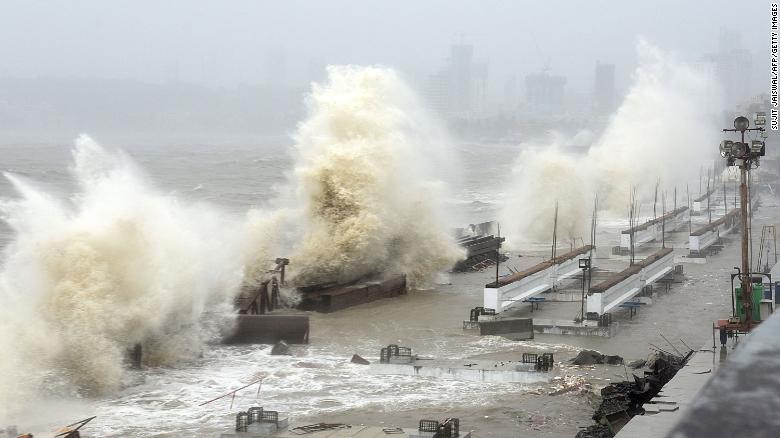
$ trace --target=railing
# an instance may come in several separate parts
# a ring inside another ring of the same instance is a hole
[[[419,424],[418,431],[423,432],[433,432],[432,438],[455,438],[459,437],[459,418],[449,418],[441,423],[436,420],[420,420]]]
[[[270,423],[275,425],[278,427],[279,422],[278,417],[278,411],[273,411],[265,410],[261,407],[252,407],[245,411],[239,412],[236,416],[236,425],[235,430],[238,432],[248,432],[249,425],[257,423]]]
[[[479,316],[485,315],[488,316],[495,316],[496,312],[494,308],[487,308],[481,306],[471,309],[470,314],[470,322],[479,322]]]
[[[386,364],[391,362],[392,357],[402,357],[411,361],[412,357],[412,352],[411,348],[405,347],[400,347],[397,345],[391,344],[386,347],[382,348],[380,354],[380,363]]]

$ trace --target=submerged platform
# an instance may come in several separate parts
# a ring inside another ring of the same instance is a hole
[[[329,285],[308,287],[298,289],[303,298],[298,307],[302,310],[309,310],[327,313],[370,302],[385,298],[395,297],[406,293],[406,278],[403,274],[384,279],[380,279],[347,285]]]
[[[274,344],[281,341],[291,344],[307,344],[309,337],[309,316],[302,313],[276,313],[272,314],[237,314],[235,324],[228,332],[224,333],[222,342],[228,344]]]
[[[599,324],[599,321],[592,321],[586,320],[580,323],[568,320],[542,319],[538,318],[533,321],[533,328],[534,332],[541,334],[584,336],[606,337],[610,337],[616,334],[618,329],[618,323],[614,322],[604,326]]]
[[[275,438],[291,438],[303,436],[314,438],[384,438],[388,437],[403,438],[432,438],[440,436],[433,432],[420,431],[414,428],[404,428],[393,426],[376,426],[354,425],[346,425],[342,428],[302,433],[298,433],[291,431],[287,431],[275,436]],[[471,438],[471,433],[467,431],[451,436],[463,438]]]
[[[460,360],[418,359],[408,363],[373,363],[369,366],[371,373],[378,375],[397,375],[431,377],[439,379],[479,382],[508,383],[542,383],[551,381],[554,376],[553,371],[536,371],[536,364],[524,363],[520,360],[514,361],[497,361],[466,359]]]
[[[503,360],[499,361],[469,358],[460,359],[430,358],[421,357],[412,353],[412,348],[390,345],[381,349],[379,361],[370,364],[370,372],[379,375],[400,375],[430,377],[440,379],[459,380],[481,382],[506,382],[529,383],[548,382],[553,378],[554,360],[552,353],[537,354],[533,353],[524,353],[516,360]]]
[[[319,422],[319,423],[303,423],[291,425],[288,416],[279,412],[266,410],[261,407],[251,407],[246,411],[240,412],[236,415],[235,428],[230,432],[220,434],[220,438],[291,438],[304,435],[308,437],[319,438],[374,438],[391,436],[402,438],[471,438],[471,432],[460,430],[460,422],[458,418],[447,418],[441,421],[426,419],[420,420],[416,428],[400,427],[393,425],[377,426]]]

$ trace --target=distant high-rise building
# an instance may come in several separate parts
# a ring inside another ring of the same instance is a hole
[[[547,115],[554,113],[561,113],[564,109],[564,89],[566,82],[566,77],[551,75],[546,71],[543,72],[528,75],[525,77],[526,93],[526,102],[529,110],[540,114]]]
[[[451,55],[449,61],[449,68],[451,87],[451,110],[458,113],[467,112],[472,109],[473,86],[472,82],[473,74],[473,46],[464,44],[460,44],[451,46]]]
[[[597,62],[595,70],[594,93],[594,102],[596,112],[600,114],[607,114],[612,112],[615,108],[616,97],[615,94],[615,68],[614,64],[604,64]]]
[[[473,112],[483,113],[487,109],[488,89],[488,63],[483,61],[475,63],[473,69],[472,87],[471,110]]]
[[[465,44],[456,44],[451,47],[450,55],[443,71],[428,76],[423,93],[432,108],[443,115],[460,117],[469,116],[477,112],[483,111],[487,97],[488,77],[488,66],[486,62],[476,63],[473,58],[473,46]]]

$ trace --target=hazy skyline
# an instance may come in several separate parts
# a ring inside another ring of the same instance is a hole
[[[491,94],[498,94],[509,75],[534,73],[549,64],[552,73],[568,77],[568,89],[587,92],[591,89],[596,61],[616,64],[617,88],[624,88],[637,61],[635,47],[640,36],[693,62],[706,53],[717,52],[720,27],[739,29],[744,47],[754,53],[753,85],[766,83],[764,55],[769,51],[769,2],[744,2],[737,7],[733,2],[633,2],[603,1],[571,3],[558,0],[549,2],[381,1],[276,2],[264,1],[109,1],[50,2],[6,0],[0,19],[0,76],[23,77],[43,76],[132,79],[147,82],[182,81],[211,86],[231,86],[262,83],[274,67],[288,84],[303,85],[326,64],[379,64],[397,68],[417,80],[441,68],[452,44],[462,41],[474,45],[476,59],[488,62]],[[270,65],[281,58],[283,67]]]

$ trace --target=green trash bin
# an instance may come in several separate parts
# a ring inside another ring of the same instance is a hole
[[[760,304],[763,298],[763,284],[753,284],[753,321],[761,321],[760,312]],[[742,299],[742,292],[741,287],[735,288],[736,309],[737,315],[741,321],[745,321],[745,317]]]

